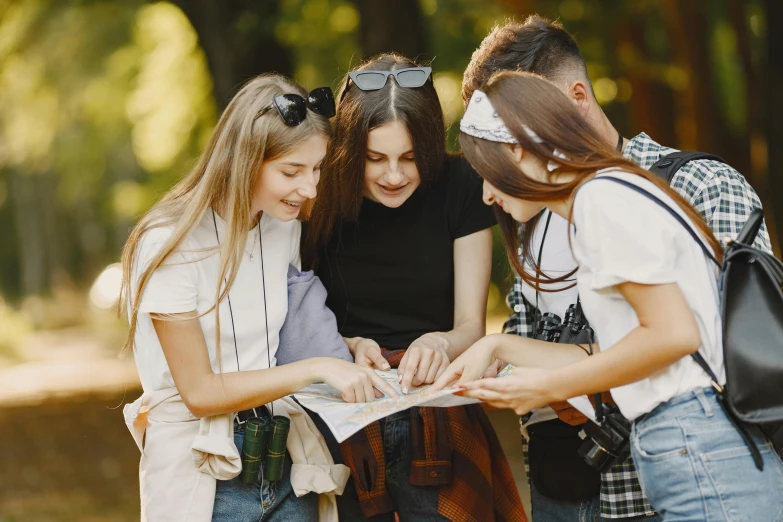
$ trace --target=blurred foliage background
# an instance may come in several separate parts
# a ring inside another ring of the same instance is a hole
[[[519,20],[534,12],[563,22],[581,46],[598,99],[617,128],[628,138],[643,130],[664,145],[719,154],[746,176],[762,197],[773,242],[778,254],[783,224],[783,37],[778,30],[783,19],[783,3],[776,0],[176,0],[167,3],[137,0],[0,0],[0,368],[48,358],[64,342],[61,362],[81,359],[80,346],[98,339],[104,357],[116,354],[125,326],[112,315],[118,283],[116,264],[131,226],[192,165],[226,102],[245,80],[263,71],[279,71],[310,87],[338,84],[343,75],[364,58],[390,49],[433,64],[435,82],[447,120],[449,147],[456,151],[456,124],[461,116],[460,79],[472,53],[492,26],[511,16]],[[507,264],[497,237],[490,308],[494,314],[505,314],[502,296],[509,283]],[[131,470],[108,450],[91,470],[103,485]],[[44,486],[46,473],[26,470],[21,480],[9,472],[0,489]],[[107,497],[135,508],[135,488],[128,497]],[[0,508],[0,521],[14,519]],[[12,458],[2,452],[0,466]]]
[[[665,145],[720,154],[746,176],[763,197],[773,237],[781,227],[774,211],[782,208],[780,160],[772,158],[780,138],[781,113],[774,88],[780,80],[780,54],[774,54],[775,33],[766,23],[782,10],[778,2],[757,0],[654,0],[589,2],[582,0],[265,0],[146,2],[139,0],[0,0],[0,292],[4,320],[20,312],[31,328],[64,326],[82,321],[89,311],[78,306],[52,307],[46,302],[86,290],[109,264],[116,262],[130,226],[193,162],[223,106],[243,81],[260,72],[275,70],[291,76],[306,86],[333,85],[364,57],[391,49],[434,63],[435,81],[450,129],[449,147],[456,149],[456,125],[463,110],[459,93],[462,72],[475,48],[493,25],[510,16],[520,19],[533,12],[561,20],[577,38],[584,53],[597,97],[616,126],[629,138],[643,130]],[[502,291],[508,283],[501,254],[493,282]]]

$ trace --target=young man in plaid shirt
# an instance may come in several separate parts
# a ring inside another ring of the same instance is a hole
[[[534,15],[521,24],[511,23],[497,27],[487,36],[473,56],[464,74],[462,92],[463,99],[466,105],[474,90],[482,87],[494,73],[503,70],[521,70],[536,73],[555,83],[577,104],[587,121],[592,124],[607,141],[618,148],[626,158],[648,169],[661,158],[676,150],[660,145],[643,132],[629,140],[621,138],[596,101],[587,74],[584,60],[575,41],[561,26]],[[697,160],[685,164],[674,176],[670,185],[699,211],[719,239],[729,236],[736,237],[752,210],[761,206],[759,198],[741,174],[724,163],[708,160]],[[600,495],[578,501],[547,497],[532,486],[533,518],[539,522],[602,520],[644,520],[649,522],[658,518],[641,489],[632,460],[628,458],[601,475]],[[532,336],[534,319],[542,313],[554,312],[562,317],[564,303],[576,302],[576,288],[566,289],[562,294],[571,293],[565,299],[537,294],[517,276],[506,300],[513,312],[504,326],[504,333]],[[568,248],[568,223],[556,223],[554,216],[543,234],[535,233],[532,245],[543,272],[561,274],[577,267]],[[562,423],[551,410],[535,412],[533,420],[523,419],[528,427],[534,422]],[[754,245],[766,251],[772,251],[767,230],[763,224]],[[560,418],[572,421],[575,415],[556,406]],[[531,468],[529,476],[535,475],[537,470]]]

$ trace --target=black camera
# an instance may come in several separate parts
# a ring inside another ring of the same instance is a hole
[[[553,313],[545,313],[538,322],[535,338],[544,341],[565,344],[587,344],[592,342],[593,332],[583,314],[581,310],[581,305],[577,303],[569,306],[566,312],[564,321],[561,321],[560,317]]]
[[[586,463],[601,472],[605,471],[614,464],[623,461],[630,456],[630,445],[631,423],[621,414],[617,408],[605,403],[599,407],[604,410],[600,424],[589,420],[583,427],[584,441],[578,451]]]
[[[630,440],[631,424],[616,408],[600,402],[600,396],[596,396],[598,422],[589,421],[583,425],[581,436],[584,440],[578,452],[587,464],[599,471],[605,471],[615,463],[625,460],[630,454]],[[563,322],[555,313],[545,313],[538,322],[535,339],[563,344],[591,344],[593,340],[593,332],[582,312],[581,303],[568,306]]]

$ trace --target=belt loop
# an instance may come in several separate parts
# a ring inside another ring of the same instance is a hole
[[[694,394],[704,410],[705,414],[708,418],[713,416],[713,408],[708,398],[705,394],[703,388],[699,388],[694,390]]]

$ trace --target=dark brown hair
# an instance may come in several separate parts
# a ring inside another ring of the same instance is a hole
[[[443,114],[437,94],[431,80],[420,88],[400,88],[393,77],[389,77],[384,88],[372,91],[362,91],[346,76],[337,95],[339,102],[333,124],[333,132],[322,167],[318,191],[309,219],[304,228],[301,253],[303,268],[312,270],[317,264],[317,250],[328,243],[337,225],[343,221],[356,221],[363,201],[363,188],[368,132],[391,121],[400,121],[405,125],[411,138],[415,161],[423,185],[435,179],[441,172],[446,155]],[[357,70],[394,70],[417,66],[413,61],[396,54],[382,54],[366,62]]]
[[[480,46],[473,54],[463,77],[462,90],[463,101],[466,106],[475,89],[480,89],[498,71],[522,71],[534,73],[558,84],[567,76],[576,74],[590,85],[584,59],[576,42],[560,23],[550,21],[538,15],[531,15],[522,23],[512,21],[497,26],[485,37]]]
[[[547,202],[569,199],[581,185],[601,169],[614,168],[645,178],[669,195],[685,213],[709,243],[718,259],[722,257],[722,248],[698,212],[668,185],[655,176],[623,157],[601,139],[591,125],[581,116],[576,107],[555,85],[536,75],[520,72],[500,72],[482,88],[498,114],[523,149],[533,154],[545,163],[554,162],[562,171],[576,175],[572,181],[561,183],[540,182],[520,171],[502,144],[474,137],[464,133],[460,133],[460,143],[465,156],[482,178],[504,193],[526,201]],[[505,212],[496,212],[510,262],[524,281],[540,291],[555,291],[545,285],[565,282],[572,278],[574,272],[555,278],[548,278],[541,273],[530,247],[531,237],[527,237],[522,247],[524,261],[534,268],[534,274],[528,273],[517,255],[519,244],[516,221]],[[533,140],[525,130],[525,125],[541,138],[542,143]],[[555,149],[567,157],[555,156]],[[534,229],[528,221],[526,228]]]

